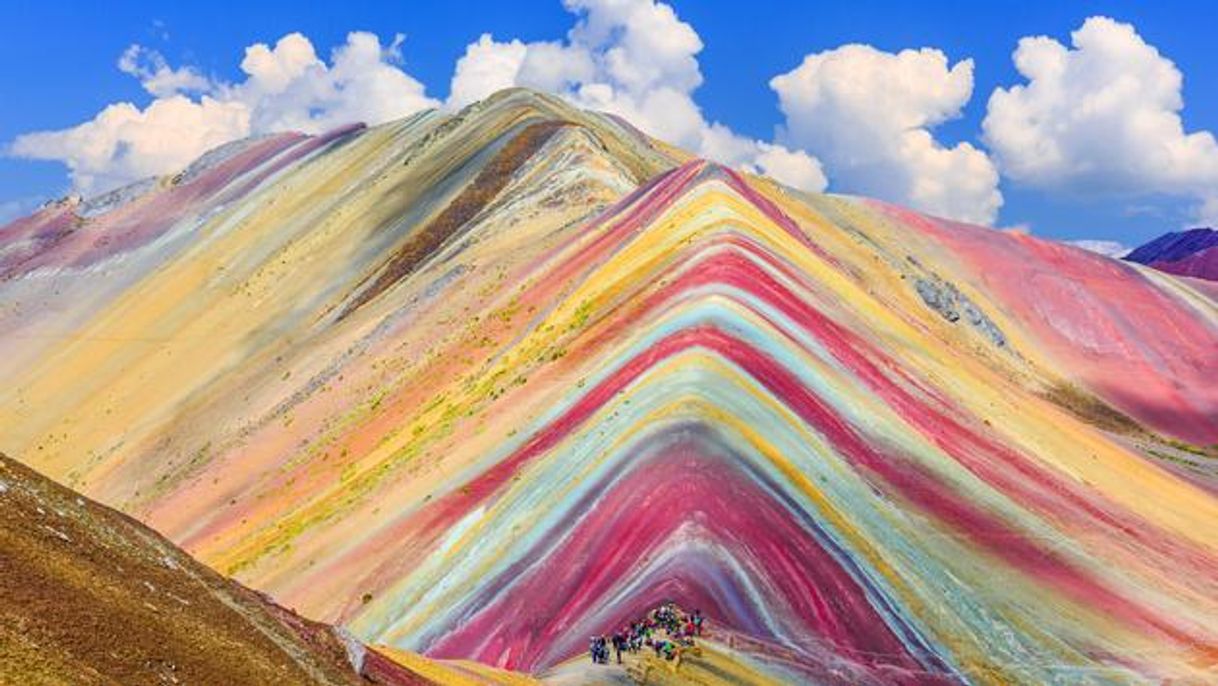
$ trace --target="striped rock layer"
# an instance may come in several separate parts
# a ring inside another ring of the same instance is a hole
[[[1190,281],[1048,241],[940,220],[863,198],[803,194],[693,158],[640,133],[625,122],[517,89],[452,115],[430,112],[377,128],[264,138],[220,151],[179,177],[147,184],[99,213],[63,203],[0,230],[0,446],[34,467],[146,522],[205,562],[314,619],[341,624],[367,643],[540,675],[584,652],[589,635],[610,631],[665,599],[704,613],[747,657],[735,667],[763,680],[839,683],[1137,683],[1214,678],[1218,663],[1218,472],[1213,451],[1218,429],[1218,293]]]

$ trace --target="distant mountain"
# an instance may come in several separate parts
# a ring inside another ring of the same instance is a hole
[[[1133,250],[1124,259],[1150,266],[1165,272],[1204,279],[1218,281],[1218,230],[1207,228],[1195,228],[1186,231],[1169,233],[1159,237]]]
[[[376,654],[325,626],[305,619],[201,565],[160,536],[131,519],[57,485],[4,455],[0,459],[0,684],[126,684],[425,684],[430,682]]]
[[[1213,683],[1218,650],[1218,290],[1196,279],[1156,278],[1143,268],[1048,240],[946,221],[866,198],[803,193],[693,157],[612,117],[525,90],[508,90],[456,113],[430,111],[383,126],[258,139],[216,151],[190,170],[100,199],[48,207],[0,232],[0,445],[38,469],[150,525],[203,562],[315,620],[344,627],[365,643],[447,660],[480,674],[468,661],[542,676],[591,667],[588,637],[613,631],[667,599],[704,613],[723,640],[691,673],[722,682],[839,683]]]

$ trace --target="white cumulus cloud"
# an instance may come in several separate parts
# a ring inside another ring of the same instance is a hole
[[[400,69],[401,36],[384,46],[374,34],[355,31],[331,54],[329,64],[318,57],[311,42],[298,32],[284,36],[272,47],[261,43],[248,47],[240,67],[246,78],[234,84],[210,79],[187,67],[172,69],[160,54],[135,44],[119,58],[119,69],[137,78],[154,99],[143,108],[127,101],[109,105],[90,120],[68,129],[23,134],[13,141],[8,152],[17,157],[60,161],[67,164],[75,191],[90,194],[142,178],[177,171],[212,147],[256,133],[291,130],[314,133],[351,122],[382,123],[440,103],[426,96],[423,85]]]
[[[212,86],[211,81],[191,67],[171,68],[160,52],[133,43],[119,58],[118,66],[121,71],[137,78],[146,91],[157,97],[168,97],[180,92],[196,91],[201,92],[209,90]]]
[[[820,190],[826,186],[826,179],[819,161],[802,150],[792,150],[780,145],[761,142],[757,144],[758,151],[751,164],[746,164],[746,170],[754,173],[765,174],[780,182],[795,188]]]
[[[783,182],[806,190],[823,191],[827,182],[819,161],[805,152],[736,134],[723,124],[708,121],[692,96],[703,80],[696,56],[704,46],[694,28],[680,19],[669,5],[651,0],[565,0],[565,7],[579,18],[563,41],[498,41],[488,34],[468,46],[454,72],[447,107],[458,108],[508,86],[524,86],[560,94],[579,106],[611,112],[622,116],[650,134],[722,163],[773,176]]]
[[[1093,239],[1081,239],[1077,240],[1065,241],[1068,244],[1099,254],[1115,258],[1121,258],[1131,252],[1131,248],[1117,241]]]
[[[949,148],[936,141],[929,129],[960,115],[973,91],[973,61],[966,59],[949,66],[947,55],[936,49],[906,50],[893,54],[866,45],[852,44],[806,56],[797,68],[773,78],[770,84],[778,96],[785,119],[778,140],[816,155],[828,169],[835,189],[879,197],[945,217],[987,224],[993,222],[1002,203],[996,167],[984,152],[965,141]]]
[[[1070,48],[1047,36],[1021,38],[1012,58],[1025,83],[993,91],[983,123],[983,139],[994,153],[1005,176],[1031,187],[1060,192],[1133,197],[1160,194],[1193,199],[1199,220],[1218,220],[1218,145],[1209,131],[1186,132],[1179,114],[1183,107],[1182,76],[1174,64],[1139,35],[1133,26],[1105,17],[1090,17],[1072,34]]]
[[[382,46],[376,35],[366,32],[351,32],[346,43],[333,50],[329,66],[316,56],[310,40],[296,32],[281,38],[273,48],[262,43],[248,47],[240,68],[249,78],[238,84],[221,88],[225,97],[248,104],[253,132],[293,130],[315,133],[353,122],[379,124],[431,107],[439,106],[439,101],[426,96],[424,85],[401,69],[401,45],[404,38],[399,34],[388,46]]]
[[[451,109],[460,108],[477,101],[496,91],[516,85],[528,47],[518,40],[507,42],[496,42],[490,34],[483,34],[477,42],[468,45],[464,54],[457,62],[450,86],[450,94],[446,104]]]
[[[218,100],[208,95],[196,100],[179,94],[157,99],[143,109],[126,102],[108,105],[91,120],[66,130],[39,132],[21,135],[13,143],[10,150],[15,156],[64,162],[68,167],[75,191],[87,195],[122,185],[145,177],[167,173],[183,167],[206,150],[249,134],[249,112],[242,103]]]

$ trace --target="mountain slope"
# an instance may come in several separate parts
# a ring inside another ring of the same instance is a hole
[[[517,89],[452,116],[429,112],[396,124],[313,139],[282,137],[249,143],[195,175],[92,218],[58,207],[4,229],[6,270],[0,364],[10,386],[0,390],[0,445],[30,456],[31,464],[139,517],[206,562],[316,619],[343,624],[367,642],[539,674],[568,663],[588,641],[666,599],[703,611],[725,630],[778,649],[793,672],[842,683],[1069,683],[1209,678],[1218,657],[1218,464],[1205,446],[1218,440],[1218,300],[1191,282],[1054,243],[939,220],[866,199],[802,194],[695,159],[643,136],[621,121]]]
[[[53,483],[0,454],[0,618],[0,682],[17,684],[188,683],[262,684],[420,684],[431,683],[385,661],[361,677],[353,666],[346,645],[330,628],[305,620],[202,566],[146,527]]]
[[[1135,249],[1125,259],[1147,265],[1168,273],[1218,281],[1218,231],[1207,228],[1196,228],[1185,231],[1168,233]]]

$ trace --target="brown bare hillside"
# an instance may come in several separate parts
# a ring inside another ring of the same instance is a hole
[[[361,677],[339,636],[329,626],[309,621],[201,565],[159,535],[131,519],[60,486],[0,454],[0,598],[0,684],[389,684],[428,683],[407,671],[374,659],[376,667]],[[362,647],[354,645],[355,661],[364,664]]]

